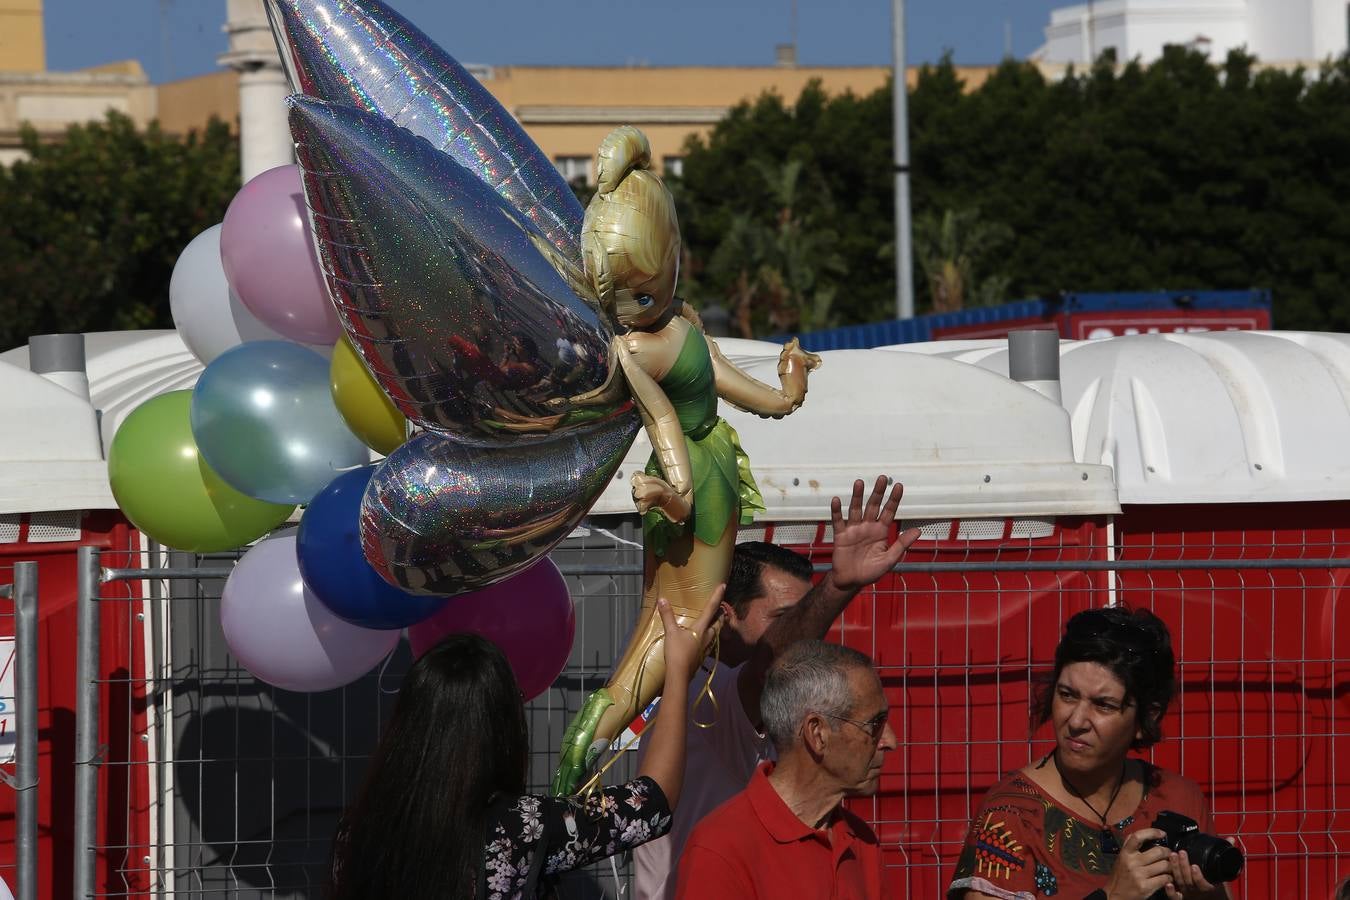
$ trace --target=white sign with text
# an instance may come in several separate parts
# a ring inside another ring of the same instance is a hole
[[[11,637],[0,637],[0,764],[9,764],[15,761],[16,736],[15,659],[15,640]]]

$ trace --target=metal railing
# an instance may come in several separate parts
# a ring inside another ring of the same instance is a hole
[[[14,703],[14,773],[0,772],[0,779],[15,792],[15,900],[36,900],[38,893],[38,677],[38,570],[36,562],[19,562],[14,565],[12,584],[0,587],[0,594],[12,602],[14,617],[14,697],[5,699]]]

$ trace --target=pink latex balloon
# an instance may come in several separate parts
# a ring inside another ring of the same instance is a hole
[[[305,586],[298,568],[294,533],[259,542],[241,558],[228,578],[222,594],[220,611],[223,634],[230,651],[251,674],[268,684],[294,691],[309,692],[329,690],[350,683],[370,671],[394,649],[399,639],[398,632],[367,629],[346,622],[332,613]]]
[[[328,293],[316,255],[299,170],[295,165],[284,165],[263,172],[244,185],[231,202],[225,214],[220,237],[221,262],[230,285],[246,307],[260,321],[288,339],[311,344],[333,344],[341,334],[341,326]]]
[[[506,656],[526,701],[542,694],[560,674],[570,653],[575,630],[574,609],[563,577],[554,563],[547,557],[517,575],[484,589],[451,598],[440,611],[423,621],[408,628],[408,635],[414,657],[419,657],[446,636],[453,633],[470,632],[486,638],[498,646]]]

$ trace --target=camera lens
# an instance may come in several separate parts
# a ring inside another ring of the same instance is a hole
[[[1244,865],[1244,857],[1241,851],[1223,839],[1201,833],[1193,833],[1177,849],[1186,851],[1191,862],[1199,867],[1206,881],[1215,884],[1232,881],[1238,877]]]

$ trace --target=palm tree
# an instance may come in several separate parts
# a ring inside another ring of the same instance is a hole
[[[794,159],[777,166],[759,158],[751,162],[752,170],[767,189],[775,211],[771,221],[747,211],[735,215],[709,263],[710,272],[725,278],[729,283],[731,315],[737,331],[744,337],[753,337],[757,319],[773,332],[792,332],[817,329],[831,324],[830,309],[837,291],[838,280],[848,273],[842,255],[835,250],[837,235],[832,229],[815,227],[813,217],[799,211],[803,163]],[[829,205],[829,197],[822,182],[815,184],[821,204]]]
[[[1005,300],[1009,279],[1001,274],[991,274],[980,280],[979,275],[997,251],[1013,237],[1013,231],[1004,224],[982,220],[976,207],[956,210],[947,209],[939,217],[930,211],[921,215],[914,224],[914,251],[929,286],[934,313],[956,311],[971,306],[997,305]]]

